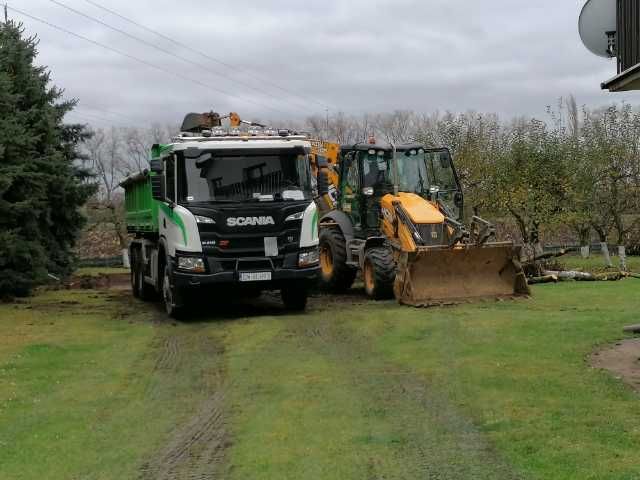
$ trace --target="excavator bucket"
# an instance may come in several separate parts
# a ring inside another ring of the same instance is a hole
[[[433,247],[419,247],[417,251],[400,255],[394,289],[398,301],[403,304],[420,307],[470,301],[476,299],[510,297],[531,294],[520,261],[520,249],[509,242],[486,244],[482,246],[463,246],[451,248]]]

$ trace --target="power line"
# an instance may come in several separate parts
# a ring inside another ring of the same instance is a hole
[[[213,74],[244,86],[261,94],[272,98],[283,103],[283,99],[276,96],[267,91],[255,87],[247,83],[235,80],[229,76],[211,69],[204,65],[170,51],[159,46],[111,25],[99,19],[84,13],[56,0],[49,0],[50,2],[59,6],[75,14],[92,21],[142,44],[175,58],[209,72]],[[298,105],[292,105],[299,110],[304,108]]]
[[[247,70],[228,63],[202,52],[186,44],[150,28],[135,21],[113,10],[103,6],[92,0],[84,0],[85,2],[111,14],[148,32],[153,34],[182,48],[190,51],[220,65],[248,76],[259,82],[269,85],[281,91],[295,96],[304,100],[310,101],[325,109],[330,106],[321,101],[309,96],[300,94],[292,90],[283,87],[251,72]]]
[[[82,120],[86,121],[90,124],[93,124],[97,122],[101,123],[105,126],[115,126],[119,127],[123,125],[118,125],[114,124],[113,120],[111,120],[97,116],[95,116],[89,113],[83,112],[80,113],[75,111],[71,111],[64,116],[69,116],[76,117]],[[71,119],[72,123],[74,121]]]
[[[199,81],[190,77],[181,74],[169,69],[164,68],[147,61],[84,36],[71,31],[52,23],[27,13],[14,7],[8,6],[7,8],[12,11],[57,30],[110,51],[157,70],[195,84],[207,89],[211,90],[229,97],[235,98],[286,115],[286,113],[282,111],[261,103],[235,95]]]
[[[104,113],[105,114],[116,116],[131,122],[139,123],[141,119],[136,119],[127,115],[111,110],[109,110],[91,105],[81,101],[78,101],[78,107]]]

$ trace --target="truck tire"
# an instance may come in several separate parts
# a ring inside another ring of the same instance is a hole
[[[304,311],[306,308],[308,297],[308,286],[305,284],[300,284],[292,283],[285,286],[281,289],[281,294],[282,300],[286,309],[292,311]]]
[[[363,277],[365,286],[365,290],[368,296],[376,300],[386,300],[394,297],[394,284],[396,273],[396,265],[394,260],[392,251],[384,247],[375,247],[366,251],[365,256],[363,272]]]
[[[153,286],[146,282],[144,278],[144,270],[143,265],[139,262],[136,267],[136,271],[138,278],[137,282],[138,288],[138,298],[144,301],[148,301],[156,299],[157,295],[155,290]]]
[[[351,287],[355,279],[358,270],[346,264],[347,258],[347,250],[346,241],[342,233],[338,229],[326,228],[321,230],[319,238],[320,260],[320,286],[322,289],[332,293],[343,293]]]
[[[169,270],[166,266],[163,270],[162,293],[162,300],[167,314],[170,318],[179,319],[183,316],[184,309],[179,291],[175,288],[171,286],[170,279]]]

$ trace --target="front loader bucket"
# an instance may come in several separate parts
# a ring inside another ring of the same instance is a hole
[[[484,298],[510,297],[530,294],[526,278],[519,262],[520,250],[511,243],[494,243],[481,246],[463,246],[451,248],[429,247],[421,247],[415,252],[401,254],[394,288],[397,300],[401,303],[418,307],[460,302]]]

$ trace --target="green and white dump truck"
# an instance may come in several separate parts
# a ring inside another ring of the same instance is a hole
[[[318,216],[314,200],[315,183],[310,170],[309,156],[311,145],[308,137],[283,130],[271,130],[255,124],[243,128],[237,116],[232,116],[231,128],[222,128],[220,116],[212,114],[187,114],[180,134],[168,145],[153,145],[149,169],[124,180],[127,230],[133,237],[129,248],[132,288],[135,296],[146,299],[160,295],[170,316],[177,316],[189,302],[206,303],[213,289],[222,295],[228,292],[244,292],[253,296],[264,290],[280,290],[285,307],[302,311],[306,305],[308,290],[318,274]]]

